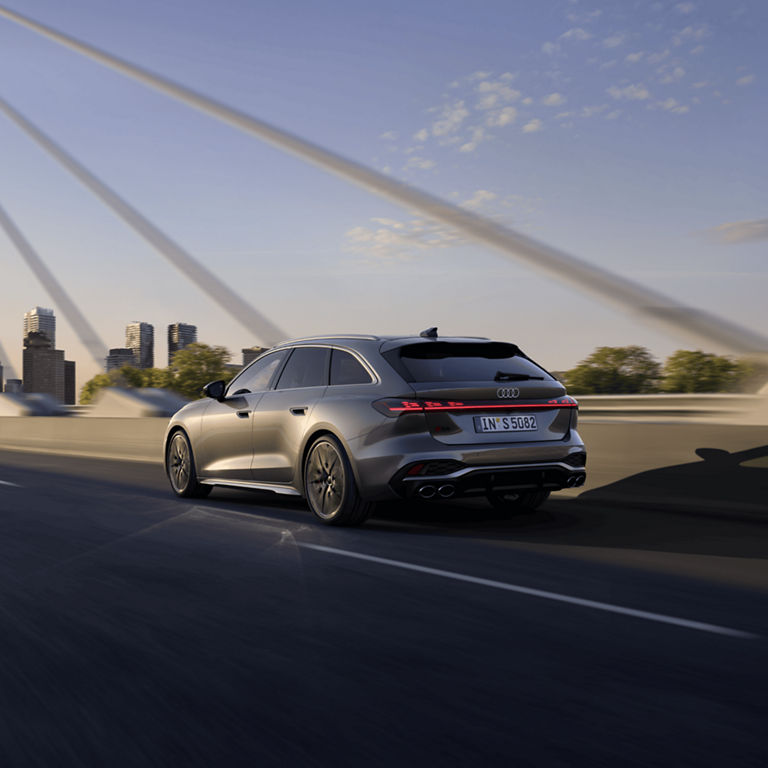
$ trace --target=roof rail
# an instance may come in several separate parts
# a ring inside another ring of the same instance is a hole
[[[276,348],[287,344],[291,344],[299,342],[336,339],[372,340],[373,341],[379,340],[378,336],[362,334],[323,334],[319,335],[309,336],[287,340],[275,345]]]

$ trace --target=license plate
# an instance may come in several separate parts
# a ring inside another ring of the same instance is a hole
[[[511,415],[509,416],[478,416],[474,417],[475,431],[479,433],[506,432],[524,432],[537,430],[536,415]]]

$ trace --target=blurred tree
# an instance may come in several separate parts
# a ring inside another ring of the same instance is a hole
[[[108,374],[98,374],[84,384],[81,390],[79,401],[80,405],[90,404],[98,391],[105,387],[115,386],[115,380]]]
[[[569,390],[576,394],[619,394],[648,393],[657,391],[660,372],[660,365],[646,348],[639,346],[627,346],[625,347],[599,347],[589,356],[575,367],[564,374],[564,380]]]
[[[666,360],[664,367],[662,389],[667,392],[692,393],[736,391],[753,371],[753,366],[748,363],[735,361],[730,358],[700,351],[678,350]]]
[[[80,404],[88,404],[92,402],[97,392],[103,388],[113,386],[128,388],[168,388],[187,398],[195,399],[200,397],[202,388],[207,382],[219,379],[229,380],[233,373],[226,367],[231,355],[224,347],[195,343],[188,346],[174,355],[172,366],[163,369],[157,368],[139,369],[129,365],[92,377],[81,389]]]
[[[168,382],[164,385],[185,397],[195,399],[200,397],[203,386],[211,381],[222,379],[229,380],[232,376],[226,365],[231,356],[228,350],[221,346],[211,346],[201,343],[192,343],[176,353],[170,366],[166,369]]]

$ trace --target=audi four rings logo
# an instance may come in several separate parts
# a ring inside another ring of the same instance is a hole
[[[498,388],[497,391],[497,397],[502,399],[515,398],[519,397],[520,392],[518,388]]]

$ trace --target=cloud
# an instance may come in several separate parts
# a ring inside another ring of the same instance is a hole
[[[692,13],[695,9],[694,3],[690,2],[681,2],[676,5],[675,8],[680,14],[686,15]]]
[[[497,96],[500,100],[508,102],[516,100],[521,96],[521,92],[510,87],[506,80],[501,79],[495,80],[485,79],[477,84],[476,89],[478,93]]]
[[[750,74],[740,78],[735,81],[738,86],[746,86],[754,82],[755,78],[755,74]]]
[[[429,131],[424,128],[414,134],[413,137],[416,141],[423,142],[427,140],[429,136]]]
[[[560,44],[553,42],[546,42],[542,44],[541,49],[542,53],[549,55],[553,55],[560,51]]]
[[[706,24],[700,24],[696,25],[690,25],[686,27],[673,37],[672,41],[675,46],[680,46],[684,41],[692,40],[700,42],[710,37],[711,33],[709,26]]]
[[[575,27],[568,30],[561,35],[560,36],[561,39],[570,40],[576,40],[583,41],[591,38],[593,36],[581,27]]]
[[[390,130],[380,134],[379,138],[389,141],[395,141],[398,137],[398,132]]]
[[[444,136],[455,132],[469,115],[469,111],[466,108],[463,100],[458,100],[450,104],[446,105],[442,108],[439,119],[432,124],[432,134],[435,136]]]
[[[619,100],[644,100],[650,98],[650,93],[644,85],[640,84],[632,84],[622,87],[616,86],[612,86],[607,89],[607,93],[613,98]]]
[[[636,63],[640,61],[644,56],[644,52],[640,51],[641,52],[630,53],[625,57],[625,61],[629,63]]]
[[[612,36],[608,37],[603,40],[603,46],[607,48],[614,48],[622,45],[625,39],[625,35],[623,33],[619,33]]]
[[[480,127],[473,127],[470,140],[458,148],[460,152],[466,153],[474,151],[477,147],[486,137],[484,128]]]
[[[547,106],[559,106],[565,102],[565,98],[559,93],[555,92],[548,95],[542,99],[542,103]]]
[[[486,203],[494,200],[497,198],[497,194],[488,190],[480,189],[475,191],[472,197],[460,204],[461,206],[475,210],[481,208]]]
[[[725,223],[711,229],[707,230],[707,234],[716,241],[723,244],[734,244],[763,241],[768,239],[768,218],[763,219],[742,221]]]
[[[659,63],[664,60],[670,55],[670,49],[664,49],[666,50],[656,53],[652,54],[648,56],[648,63],[653,64]]]
[[[352,228],[345,233],[346,250],[372,256],[377,259],[386,260],[398,259],[405,260],[412,258],[417,252],[459,244],[462,242],[460,235],[454,230],[446,226],[429,222],[419,218],[403,221],[386,218],[371,218],[372,226],[359,226]]]
[[[428,170],[436,166],[435,161],[425,158],[417,156],[414,156],[409,158],[405,165],[405,169],[411,169]]]
[[[667,84],[679,81],[686,74],[686,70],[680,66],[676,66],[670,69],[663,67],[657,70],[657,74],[663,75],[660,79],[661,84]]]
[[[489,114],[486,121],[488,126],[496,126],[500,127],[511,124],[516,120],[517,115],[517,111],[514,107],[508,106],[498,110],[497,110]]]
[[[681,105],[676,99],[670,97],[663,101],[656,102],[656,106],[664,110],[676,114],[684,114],[689,112],[689,107],[685,105]]]
[[[608,105],[603,103],[602,105],[588,106],[583,107],[581,111],[581,117],[586,118],[592,117],[594,115],[599,114],[607,109]]]
[[[543,123],[540,119],[534,118],[524,125],[522,129],[523,133],[531,133],[540,131],[543,127]]]

